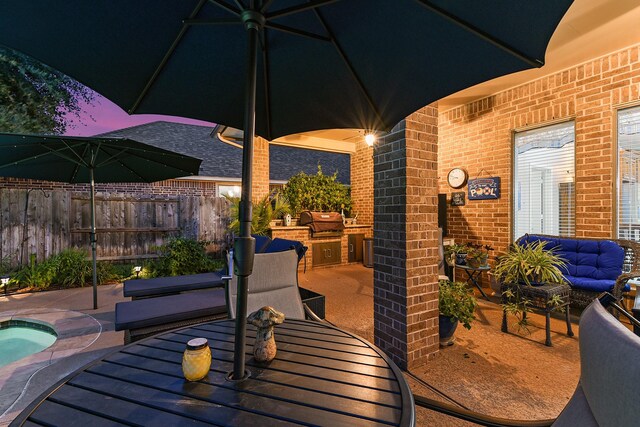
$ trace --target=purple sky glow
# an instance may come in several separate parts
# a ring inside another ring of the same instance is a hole
[[[86,103],[81,101],[80,106],[82,110],[77,118],[74,114],[66,114],[66,120],[70,124],[64,134],[70,136],[91,136],[111,131],[156,121],[165,121],[207,126],[214,126],[214,123],[180,117],[147,114],[133,115],[129,115],[119,107],[107,99],[95,92],[95,98],[92,105]]]

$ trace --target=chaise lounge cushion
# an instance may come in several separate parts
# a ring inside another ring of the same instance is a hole
[[[123,330],[136,329],[159,325],[226,313],[226,302],[224,289],[217,289],[209,291],[200,291],[140,300],[117,303],[115,309],[115,331]]]
[[[221,272],[210,272],[190,275],[159,277],[151,279],[136,279],[124,281],[123,294],[126,297],[141,297],[165,294],[169,294],[224,286],[224,282],[221,278]]]
[[[614,242],[609,240],[582,240],[578,238],[556,238],[534,235],[525,235],[519,243],[531,243],[537,241],[543,241],[547,242],[545,249],[555,249],[556,253],[566,261],[567,265],[562,271],[566,279],[575,288],[598,292],[603,291],[611,291],[617,279],[622,273],[622,268],[625,254],[624,249]]]

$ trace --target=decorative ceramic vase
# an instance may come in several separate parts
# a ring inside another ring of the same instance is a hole
[[[269,306],[265,306],[249,315],[247,319],[249,323],[257,327],[257,331],[253,349],[254,359],[258,362],[269,362],[275,358],[277,351],[274,335],[274,326],[283,322],[285,318],[284,314],[276,310]]]
[[[455,261],[457,265],[466,265],[466,260],[467,254],[465,253],[456,253],[456,261]]]
[[[458,320],[445,316],[439,314],[439,340],[440,346],[449,346],[453,344],[454,338],[453,336],[458,325]]]
[[[190,381],[197,381],[205,377],[209,371],[211,363],[211,352],[206,338],[195,338],[187,342],[187,347],[183,355],[182,366],[183,373],[185,378]]]

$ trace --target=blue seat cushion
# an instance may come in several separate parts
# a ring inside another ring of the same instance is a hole
[[[252,234],[252,236],[255,240],[255,253],[262,253],[269,246],[272,241],[271,237],[265,236]]]
[[[266,248],[263,252],[265,253],[280,252],[292,249],[295,249],[298,256],[298,262],[302,259],[308,248],[299,241],[278,238],[274,238],[271,242]]]
[[[616,280],[600,280],[588,278],[565,275],[565,279],[570,283],[572,287],[588,291],[599,292],[608,292],[612,291]]]
[[[197,291],[175,295],[165,296],[117,303],[115,307],[115,330],[128,330],[160,325],[203,317],[226,313],[227,308],[224,288],[208,291]]]
[[[565,276],[588,279],[615,281],[622,273],[624,257],[624,249],[614,242],[609,240],[596,240],[598,241],[564,238],[552,238],[534,235],[525,235],[521,242],[547,241],[545,249],[554,249],[556,253],[565,260],[566,266],[562,271]]]

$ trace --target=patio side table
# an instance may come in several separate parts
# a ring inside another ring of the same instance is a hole
[[[482,272],[488,272],[491,268],[489,265],[476,267],[472,267],[468,265],[455,264],[455,267],[464,270],[467,275],[467,283],[472,284],[477,288],[485,299],[489,301],[490,300],[478,282],[478,279],[481,279]]]
[[[526,298],[530,303],[531,307],[544,310],[546,317],[546,338],[545,345],[552,346],[550,331],[550,313],[554,310],[564,308],[565,310],[567,329],[567,336],[571,337],[574,335],[572,331],[570,319],[570,286],[563,284],[548,284],[537,286],[530,286],[518,284],[508,284],[504,283],[501,285],[502,303],[508,302],[504,294],[506,290],[510,289],[521,298]],[[561,298],[563,304],[551,306],[547,302],[556,295]],[[508,331],[506,311],[503,310],[502,326],[501,331],[507,333]],[[526,312],[522,315],[526,318]]]

